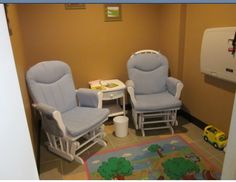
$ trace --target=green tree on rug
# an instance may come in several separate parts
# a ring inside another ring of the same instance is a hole
[[[165,174],[171,179],[177,180],[184,179],[190,180],[191,179],[196,179],[195,177],[195,173],[198,173],[200,170],[199,166],[197,164],[190,160],[186,159],[182,157],[176,157],[178,158],[174,158],[166,160],[162,165],[164,169]]]
[[[132,165],[131,165],[130,161],[129,161],[123,157],[118,158],[116,157],[112,157],[108,159],[108,161],[102,163],[100,167],[99,165],[98,172],[104,179],[109,180],[113,179],[124,180],[125,178],[125,176],[129,176],[132,175],[133,169]]]
[[[161,157],[163,157],[162,150],[163,152],[163,148],[159,145],[157,144],[153,144],[149,146],[148,149],[150,152],[155,152]]]

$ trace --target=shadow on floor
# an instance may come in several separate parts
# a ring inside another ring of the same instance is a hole
[[[183,118],[184,117],[179,116],[177,117],[178,125],[173,127],[174,131],[175,134],[182,133],[187,133],[188,131],[188,129],[184,126],[186,125],[190,123],[190,122]],[[163,129],[159,130],[151,130],[145,131],[145,135],[148,136],[164,135],[168,135],[170,134],[170,130],[168,129]],[[134,130],[137,136],[142,136],[141,132],[140,130],[136,130],[135,129],[133,119],[130,112],[127,115],[127,116],[129,119],[129,128]],[[108,126],[113,125],[113,118],[109,118],[108,121],[105,122],[105,126],[108,125]]]

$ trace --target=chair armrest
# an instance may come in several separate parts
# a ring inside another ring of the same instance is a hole
[[[134,82],[131,80],[127,80],[126,83],[126,87],[130,87],[134,88]]]
[[[56,136],[65,136],[66,134],[66,129],[64,124],[62,118],[60,111],[57,110],[53,107],[46,104],[40,103],[38,104],[33,104],[33,108],[34,107],[39,111],[42,118],[42,124],[44,129],[51,134],[55,135]]]
[[[179,99],[181,94],[181,92],[183,88],[184,85],[183,84],[180,80],[177,79],[172,77],[168,77],[167,82],[167,88],[170,93],[174,96],[175,96],[175,98]]]
[[[51,116],[52,116],[54,111],[58,111],[53,107],[46,104],[40,103],[38,104],[33,104],[34,109],[35,108],[44,114]]]
[[[77,98],[79,105],[79,106],[84,107],[103,108],[102,107],[102,101],[103,93],[100,91],[93,90],[84,88],[81,88],[76,91],[76,94]]]
[[[134,92],[134,87],[135,89],[134,84],[132,80],[127,80],[126,83],[127,90],[130,96],[131,100],[133,104],[136,103],[136,100]]]

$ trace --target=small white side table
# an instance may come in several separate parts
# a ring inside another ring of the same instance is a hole
[[[121,115],[126,115],[125,106],[125,91],[126,87],[124,83],[117,79],[113,79],[111,80],[105,80],[101,81],[104,83],[104,82],[109,85],[110,84],[116,84],[117,86],[111,88],[107,87],[106,86],[104,90],[100,90],[103,92],[103,107],[105,108],[109,108],[110,112],[109,118],[110,117]],[[116,104],[106,104],[105,101],[110,101],[112,100],[116,100]],[[119,99],[122,98],[123,100],[123,107],[122,109],[119,105]]]

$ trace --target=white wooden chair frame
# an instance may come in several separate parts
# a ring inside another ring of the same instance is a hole
[[[82,134],[77,137],[72,138],[70,137],[58,137],[53,135],[46,132],[47,137],[48,139],[48,143],[46,143],[47,146],[50,151],[70,161],[76,160],[78,162],[82,164],[84,164],[84,160],[80,157],[81,154],[93,146],[97,143],[103,146],[107,146],[106,142],[103,139],[104,134],[103,130],[104,126],[100,126],[93,129],[93,130],[86,133]],[[82,142],[78,140],[82,138],[88,139],[83,142]],[[90,144],[87,146],[85,145]]]
[[[61,113],[58,111],[53,111],[52,115],[54,119],[58,124],[59,127],[63,133],[64,137],[59,137],[49,133],[45,131],[48,140],[49,141],[45,143],[48,148],[48,150],[56,154],[69,161],[73,161],[74,160],[82,164],[84,164],[84,160],[80,157],[81,154],[93,146],[98,143],[102,146],[107,146],[107,143],[102,139],[105,135],[104,130],[104,126],[105,125],[101,124],[75,137],[72,137],[67,134],[66,129],[62,120]],[[98,108],[102,108],[102,99],[103,95],[102,92],[98,92]],[[44,117],[44,113],[43,115],[42,111],[38,110],[40,114],[42,120]],[[37,104],[33,104],[33,107],[37,108]],[[102,123],[106,121],[109,118],[106,118]]]
[[[170,129],[172,135],[174,132],[173,126],[177,126],[178,124],[178,122],[176,118],[177,114],[177,110],[180,108],[175,108],[177,109],[172,109],[159,111],[153,112],[144,112],[136,113],[136,116],[137,120],[135,121],[133,117],[134,123],[136,126],[137,124],[136,129],[140,129],[142,133],[142,136],[145,136],[145,130],[153,130],[166,129]],[[165,126],[149,127],[144,127],[151,124],[160,124],[163,123],[164,125]],[[147,119],[156,119],[154,120],[149,120]],[[132,111],[134,111],[133,109]]]

